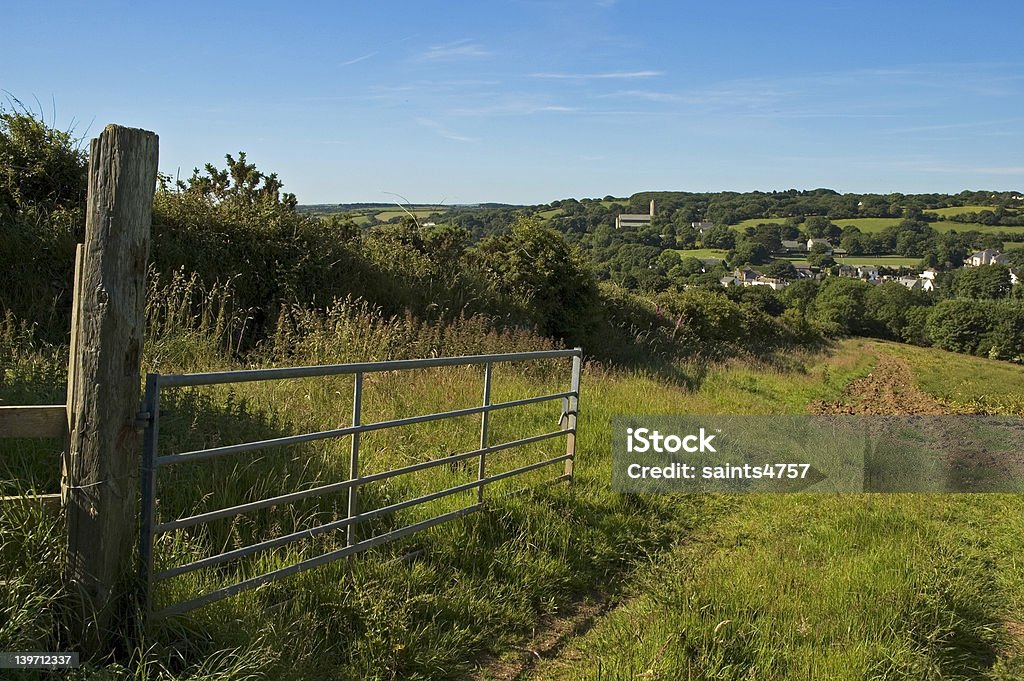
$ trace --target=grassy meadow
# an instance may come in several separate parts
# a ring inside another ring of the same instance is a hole
[[[728,254],[728,250],[720,249],[705,248],[703,249],[676,249],[676,252],[683,258],[691,257],[701,259],[713,259],[724,260]]]
[[[711,519],[632,579],[624,599],[585,634],[572,640],[556,657],[540,663],[530,679],[1017,679],[1024,675],[1024,566],[1018,558],[1024,550],[1024,501],[1018,495],[753,495],[733,498],[728,510]],[[878,341],[847,342],[842,349],[862,357],[892,354],[908,362],[920,387],[949,405],[968,409],[982,402],[989,413],[1020,414],[1024,373],[1018,366]]]
[[[909,360],[922,387],[954,402],[972,397],[1018,405],[1021,367],[874,341],[850,340],[821,355],[803,353],[774,361],[682,366],[678,381],[588,365],[582,387],[576,482],[543,485],[561,472],[548,469],[486,490],[486,510],[338,563],[324,566],[160,623],[145,631],[127,665],[87,666],[71,678],[244,679],[483,678],[581,599],[598,596],[612,608],[589,631],[528,672],[538,678],[904,678],[1013,678],[1012,642],[1000,623],[1024,620],[1024,567],[1012,559],[1024,545],[1024,502],[1007,496],[633,496],[610,491],[610,419],[619,414],[803,413],[812,400],[840,400],[845,384],[870,372],[880,352]],[[252,383],[168,392],[162,428],[165,453],[342,425],[350,411],[351,378]],[[0,595],[0,650],[66,648],[69,613],[60,608],[63,527],[59,517],[26,503],[0,505],[0,562],[9,588]],[[345,438],[166,468],[158,491],[164,520],[345,477],[349,442]],[[170,566],[345,516],[343,494],[160,536],[157,567]],[[405,347],[408,355],[422,354],[420,332],[355,308],[289,341],[288,365],[378,359],[383,347]],[[479,367],[368,376],[364,385],[364,421],[470,406],[479,399]],[[467,418],[363,435],[364,470],[371,472],[475,448],[479,421]],[[178,600],[344,545],[343,531],[160,583],[156,605]],[[17,352],[2,385],[4,401],[59,400],[62,355],[37,350]],[[4,489],[57,489],[55,443],[12,441],[4,446]],[[474,463],[439,467],[366,489],[360,507],[368,510],[474,479]],[[209,338],[150,338],[146,364],[165,373],[235,367],[210,350]],[[567,361],[530,367],[497,366],[493,399],[512,399],[563,390],[567,380]],[[555,429],[558,408],[548,403],[493,417],[492,443]],[[550,347],[535,337],[486,337],[468,329],[446,337],[447,354]],[[473,502],[473,491],[369,523],[362,538]],[[488,458],[490,473],[557,455],[565,446],[558,439]],[[947,371],[978,379],[953,396],[939,392]]]

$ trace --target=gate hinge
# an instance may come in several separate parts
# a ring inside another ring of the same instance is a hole
[[[150,426],[153,420],[152,414],[148,411],[138,411],[135,417],[135,426],[139,429],[144,429]]]

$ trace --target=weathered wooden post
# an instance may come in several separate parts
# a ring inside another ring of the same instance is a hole
[[[76,356],[71,358],[68,396],[70,437],[66,488],[68,535],[68,567],[73,596],[78,596],[81,620],[80,640],[84,654],[107,654],[113,617],[124,612],[132,578],[140,451],[135,422],[140,400],[140,374],[144,329],[144,309],[152,207],[158,160],[158,138],[153,132],[110,125],[91,141],[84,253],[80,270],[80,297],[76,304],[72,343]]]

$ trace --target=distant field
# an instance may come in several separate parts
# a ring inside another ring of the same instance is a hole
[[[837,264],[846,264],[854,266],[869,265],[894,268],[903,267],[915,267],[920,263],[920,259],[894,256],[878,255],[874,256],[854,256],[836,259]],[[720,249],[689,249],[687,250],[675,250],[682,257],[692,257],[700,259],[713,259],[725,260],[728,251]],[[809,264],[806,257],[788,257],[782,259],[787,260],[795,264]]]
[[[920,258],[910,258],[894,256],[853,256],[842,258],[835,258],[837,264],[844,264],[854,266],[873,265],[873,266],[894,268],[903,267],[917,267],[920,262]],[[808,264],[809,261],[805,258],[795,257],[782,258],[796,264]]]
[[[680,249],[675,251],[682,257],[691,257],[701,259],[716,259],[723,260],[726,258],[728,251],[721,249],[692,249],[684,250]]]
[[[838,227],[845,227],[851,225],[857,226],[862,232],[869,233],[882,231],[884,228],[900,223],[900,218],[857,218],[851,219],[837,220],[833,221]],[[743,221],[730,227],[737,231],[742,231],[747,227],[755,227],[760,224],[784,224],[784,219],[770,219],[758,218]]]
[[[1003,250],[1006,251],[1021,249],[1024,249],[1024,242],[1004,242]]]
[[[979,223],[962,223],[950,221],[941,221],[930,224],[937,231],[943,233],[955,230],[959,232],[974,231],[982,233],[997,233],[1001,232],[1016,233],[1024,233],[1024,227],[1004,226],[995,226],[983,225]]]
[[[376,208],[371,208],[351,212],[347,214],[356,224],[361,225],[370,221],[373,217],[382,222],[386,222],[395,217],[408,216],[407,212],[398,208],[383,210]],[[447,210],[446,206],[426,206],[424,207],[415,207],[408,211],[417,217],[416,218],[421,220],[435,213]]]
[[[927,209],[926,212],[931,212],[939,215],[945,217],[966,213],[979,212],[986,210],[995,211],[997,207],[988,205],[967,205],[967,206]]]

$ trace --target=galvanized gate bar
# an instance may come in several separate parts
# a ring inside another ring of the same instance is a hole
[[[281,446],[292,445],[396,427],[400,427],[449,418],[460,417],[569,397],[572,391],[528,398],[502,403],[478,406],[462,409],[367,424],[355,424],[351,426],[325,431],[282,437],[173,454],[157,457],[156,464],[162,466],[206,459],[224,455]]]
[[[483,480],[485,476],[486,455],[485,450],[488,444],[488,428],[490,397],[492,374],[492,363],[486,362],[485,367],[483,393],[483,406],[485,409],[481,414],[481,424],[479,444],[480,455],[478,465],[478,480]],[[484,494],[484,487],[482,484],[478,489],[478,502],[482,503]]]
[[[160,376],[159,387],[179,387],[293,378],[316,377],[442,367],[476,365],[488,362],[519,362],[572,357],[580,352],[578,348],[574,349],[454,357],[402,360],[347,364],[212,372]]]
[[[361,410],[363,373],[357,372],[355,376],[353,395],[352,425],[358,428],[361,424]],[[359,478],[359,450],[360,432],[354,432],[352,436],[349,472],[349,480],[353,481]],[[358,485],[352,484],[348,490],[347,514],[350,521],[357,513],[357,503]],[[347,545],[352,546],[355,542],[355,525],[349,524],[347,532]]]
[[[208,593],[200,597],[180,602],[154,613],[153,617],[160,618],[182,613],[279,579],[293,575],[400,538],[405,536],[475,512],[483,508],[479,503],[451,512],[365,540],[359,543],[288,566]]]
[[[162,609],[155,616],[167,616],[183,612],[287,576],[336,560],[479,510],[485,485],[564,461],[566,474],[555,480],[572,479],[582,357],[581,349],[337,365],[175,375],[148,374],[145,400],[139,421],[146,421],[142,471],[142,521],[140,531],[140,574],[143,611],[150,616],[152,583],[346,527],[346,547],[263,574]],[[344,428],[167,455],[158,457],[159,411],[160,388],[335,375],[354,375],[352,425]],[[155,520],[156,474],[162,465],[213,458],[217,456],[343,436],[352,435],[349,479],[158,524]],[[344,490],[348,490],[347,517],[171,568],[154,575],[153,541],[158,534],[234,516],[251,511]],[[475,407],[367,424],[362,423],[362,394],[364,373],[479,364],[485,365],[482,405]],[[481,414],[480,449],[364,476],[359,474],[360,433],[476,414]],[[478,457],[478,479],[359,514],[358,488],[367,483]],[[570,391],[491,404],[492,363],[562,358],[573,357]],[[494,445],[489,444],[488,424],[490,412],[560,399],[566,402],[561,430]],[[477,503],[357,542],[357,524],[476,488]],[[487,476],[486,455],[566,435],[566,454]]]
[[[352,516],[320,526],[308,529],[213,556],[185,565],[176,567],[157,574],[155,578],[160,580],[176,576],[199,569],[209,567],[261,551],[319,535],[329,531],[347,527],[351,530],[355,523],[366,521],[424,503],[469,490],[564,461],[568,460],[568,455],[562,455],[557,457],[493,475],[485,479],[472,481],[444,490],[394,504],[359,515]],[[367,542],[360,543],[349,543],[348,547],[359,546]]]
[[[463,453],[451,455],[365,476],[352,480],[347,480],[251,502],[174,520],[154,526],[153,535],[230,517],[241,514],[290,502],[341,491],[349,488],[443,465],[450,464],[484,455],[531,444],[549,439],[568,435],[570,431],[562,430],[529,437]]]

